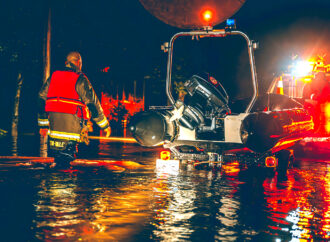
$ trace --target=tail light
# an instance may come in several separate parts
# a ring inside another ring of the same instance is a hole
[[[163,160],[170,160],[170,154],[171,156],[170,151],[164,150],[160,152],[160,159]]]
[[[265,166],[268,167],[277,167],[278,160],[277,158],[273,156],[268,156],[270,157],[266,157],[265,162]]]

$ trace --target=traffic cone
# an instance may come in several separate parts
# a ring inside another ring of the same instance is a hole
[[[283,84],[282,76],[281,76],[279,81],[278,82],[276,94],[284,95]]]

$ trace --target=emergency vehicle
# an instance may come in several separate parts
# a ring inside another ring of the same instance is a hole
[[[292,65],[288,67],[288,71],[274,78],[268,89],[268,93],[285,95],[296,100],[304,105],[304,106],[313,116],[315,128],[314,130],[316,135],[326,136],[330,136],[330,100],[329,98],[330,94],[329,90],[330,84],[330,64],[325,64],[325,57],[319,56],[305,60],[294,60]],[[315,83],[315,77],[321,73],[324,73],[325,81],[323,84],[316,87],[317,91],[324,96],[321,98],[315,98],[315,93],[309,89]]]

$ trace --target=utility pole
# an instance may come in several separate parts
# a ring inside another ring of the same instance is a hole
[[[44,71],[43,78],[43,82],[44,84],[49,77],[50,75],[50,63],[51,39],[51,6],[49,6],[48,12],[48,16],[47,31],[46,36],[44,39],[43,57]]]
[[[48,19],[47,23],[46,34],[44,39],[43,54],[43,63],[44,67],[43,78],[43,85],[49,77],[50,75],[50,61],[51,41],[51,2],[49,2],[48,11]],[[43,157],[47,157],[48,153],[47,152],[47,147],[48,135],[40,134],[40,156]]]
[[[14,104],[14,107],[12,121],[11,133],[12,143],[12,154],[13,156],[17,156],[18,154],[17,139],[18,141],[18,131],[19,111],[19,107],[20,99],[21,89],[23,82],[23,78],[21,72],[18,73],[17,82],[17,86]]]

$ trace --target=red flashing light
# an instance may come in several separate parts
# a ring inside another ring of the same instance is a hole
[[[207,22],[210,22],[213,17],[213,12],[211,10],[207,9],[208,10],[204,10],[202,14],[203,20]]]
[[[160,159],[163,160],[170,160],[170,151],[164,150],[165,151],[161,151],[160,154]]]
[[[265,162],[265,166],[268,167],[275,167],[277,166],[277,162],[278,162],[277,158],[273,156],[268,156],[270,157],[266,157]]]
[[[108,73],[110,69],[109,65],[108,67],[103,68],[101,71],[102,72]]]

